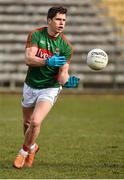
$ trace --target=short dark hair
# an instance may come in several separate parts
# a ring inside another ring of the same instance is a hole
[[[58,13],[63,14],[67,14],[67,9],[65,7],[61,6],[56,6],[52,7],[48,10],[47,19],[50,19],[48,18],[53,19],[56,15]]]

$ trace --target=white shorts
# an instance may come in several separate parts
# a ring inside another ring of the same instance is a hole
[[[62,87],[56,88],[52,88],[38,89],[34,89],[30,87],[25,83],[24,85],[23,92],[22,106],[25,107],[34,107],[37,102],[42,101],[50,101],[52,105],[54,104],[57,99],[58,96],[62,89]]]

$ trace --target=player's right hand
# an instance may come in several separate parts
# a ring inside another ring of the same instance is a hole
[[[59,56],[55,55],[51,57],[46,60],[46,64],[49,66],[54,67],[59,67],[63,66],[66,62],[65,56]]]

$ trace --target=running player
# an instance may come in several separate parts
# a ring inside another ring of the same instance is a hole
[[[56,7],[52,7],[48,10],[47,19],[47,27],[42,27],[34,30],[30,32],[27,40],[25,52],[25,62],[28,67],[27,75],[24,84],[23,93],[22,106],[24,122],[24,142],[17,156],[14,161],[13,166],[19,169],[25,166],[31,167],[36,153],[39,149],[39,147],[36,143],[37,138],[40,132],[41,123],[46,116],[49,112],[54,104],[63,86],[64,87],[69,88],[73,88],[77,87],[80,79],[74,76],[69,76],[68,69],[69,71],[69,66],[73,52],[72,47],[70,43],[62,33],[64,29],[66,20],[67,8],[61,7]]]

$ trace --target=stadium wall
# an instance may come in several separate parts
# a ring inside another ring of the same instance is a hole
[[[84,93],[85,92],[106,92],[110,91],[112,92],[119,91],[117,92],[123,91],[124,87],[124,77],[123,68],[124,70],[123,53],[122,38],[120,38],[120,35],[117,35],[120,30],[116,21],[114,17],[110,16],[103,16],[108,11],[108,7],[99,6],[98,3],[102,3],[101,1],[91,0],[69,0],[52,0],[54,1],[47,0],[43,2],[40,0],[35,1],[33,0],[0,0],[0,91],[6,91],[17,92],[22,90],[23,83],[25,78],[27,68],[24,62],[24,52],[26,39],[29,32],[34,28],[36,28],[42,25],[46,25],[46,17],[47,11],[51,6],[56,5],[63,5],[67,7],[69,13],[65,33],[68,38],[73,45],[75,50],[74,55],[72,62],[70,66],[70,74],[77,75],[80,79],[80,84],[77,90],[68,90],[68,92]],[[86,58],[88,51],[94,48],[100,48],[104,50],[108,53],[109,58],[109,62],[108,66],[104,70],[95,72],[89,69],[86,63]]]

